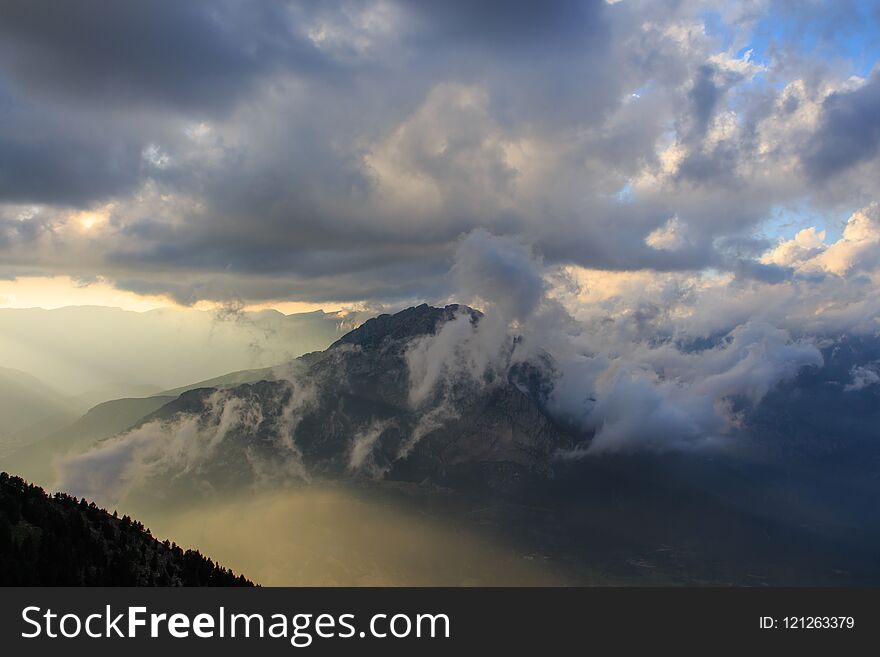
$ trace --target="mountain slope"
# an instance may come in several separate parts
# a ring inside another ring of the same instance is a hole
[[[146,449],[167,468],[168,486],[150,486],[155,490],[172,490],[176,485],[224,489],[248,485],[266,477],[363,477],[465,485],[472,482],[503,488],[519,485],[525,478],[549,476],[553,451],[572,442],[543,411],[539,401],[519,381],[500,379],[489,385],[470,385],[464,381],[447,395],[415,408],[411,402],[406,350],[414,338],[435,333],[443,323],[462,313],[479,322],[478,312],[462,307],[431,308],[426,305],[372,319],[325,350],[299,359],[292,367],[291,380],[262,381],[224,388],[203,388],[187,391],[143,419],[128,437],[133,450]],[[188,435],[187,449],[182,452],[174,436]]]
[[[188,391],[200,388],[228,388],[247,383],[254,383],[263,380],[273,380],[275,377],[274,372],[275,368],[268,367],[248,370],[240,370],[194,383],[161,392],[158,396],[167,397],[176,397]]]
[[[271,310],[256,312],[220,312],[164,308],[143,312],[135,312],[106,307],[65,307],[51,310],[0,308],[0,365],[24,370],[56,387],[64,394],[79,395],[114,382],[132,385],[151,383],[164,390],[177,387],[190,381],[208,379],[224,372],[272,365],[316,349],[323,349],[340,336],[338,326],[345,318],[333,313],[312,312],[287,315]],[[135,396],[134,391],[121,390],[110,397]]]
[[[459,313],[467,314],[473,321],[478,321],[482,314],[474,309],[458,304],[452,304],[442,308],[431,307],[426,304],[422,304],[416,307],[411,307],[392,315],[382,314],[368,320],[333,343],[328,350],[340,347],[342,345],[357,345],[365,349],[376,349],[389,342],[403,344],[415,337],[437,333],[436,332],[442,324],[453,319]]]
[[[163,394],[161,388],[151,384],[132,384],[124,382],[112,382],[75,396],[76,401],[90,409],[105,402],[119,399],[142,398]]]
[[[17,443],[26,442],[29,438],[41,436],[75,419],[80,411],[78,406],[41,381],[27,373],[13,369],[0,367],[0,433],[0,443]]]
[[[160,508],[189,504],[203,496],[219,502],[254,488],[276,490],[297,481],[331,482],[359,490],[379,491],[394,503],[420,504],[419,512],[442,512],[462,522],[497,531],[529,553],[547,556],[580,572],[573,581],[595,583],[594,570],[635,583],[847,584],[880,582],[875,555],[879,528],[871,501],[876,499],[876,386],[847,391],[855,363],[879,360],[880,350],[861,348],[859,358],[830,353],[825,358],[833,366],[817,379],[810,371],[770,395],[746,418],[761,449],[742,439],[729,451],[657,454],[620,454],[569,460],[556,458],[557,450],[571,447],[575,438],[544,410],[554,373],[553,359],[545,355],[474,381],[453,368],[430,395],[414,403],[408,358],[422,337],[435,334],[451,319],[462,316],[474,326],[482,316],[464,307],[433,308],[421,306],[370,320],[323,351],[308,354],[291,363],[288,377],[227,387],[190,389],[144,418],[129,431],[64,464],[62,489]],[[815,430],[798,428],[791,412],[822,414],[818,396],[834,393],[840,413],[864,418],[864,423],[817,421]],[[774,451],[798,447],[798,458],[774,459]]]
[[[134,425],[145,416],[172,400],[170,396],[157,396],[144,398],[119,399],[102,403],[92,408],[84,415],[67,426],[57,430],[36,441],[23,446],[13,451],[0,461],[7,468],[23,474],[32,480],[47,485],[51,484],[53,459],[62,455],[83,451],[93,446],[102,440],[124,431]]]
[[[194,551],[186,551],[167,541],[159,543],[141,523],[127,517],[119,518],[92,504],[63,494],[49,496],[41,489],[4,472],[0,476],[0,585],[60,586],[83,585],[93,586],[148,585],[177,586],[251,586],[251,582]]]

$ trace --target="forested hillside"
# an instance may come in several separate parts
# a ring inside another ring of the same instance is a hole
[[[167,540],[161,543],[141,523],[126,516],[118,517],[83,499],[79,500],[63,493],[49,495],[42,489],[5,472],[0,474],[0,585],[97,586],[253,586],[252,582],[193,550],[185,550]]]

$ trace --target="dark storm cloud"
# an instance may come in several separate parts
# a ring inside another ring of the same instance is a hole
[[[19,110],[6,111],[0,110],[0,201],[80,205],[94,199],[133,190],[141,171],[141,145],[129,135],[121,135],[116,139],[108,140],[95,125],[95,131],[80,135],[49,119]]]
[[[531,243],[550,266],[571,264],[610,269],[698,270],[709,266],[746,276],[738,262],[760,258],[759,246],[740,251],[775,206],[811,192],[808,181],[785,168],[801,156],[809,129],[798,124],[822,88],[840,88],[840,81],[789,60],[773,85],[751,84],[760,67],[703,26],[704,5],[694,0],[604,2],[278,2],[13,2],[0,2],[0,204],[42,204],[39,223],[7,224],[2,257],[23,267],[83,275],[100,273],[137,290],[168,294],[188,303],[204,298],[394,299],[444,296],[450,289],[446,272],[459,239],[479,229]],[[823,155],[846,123],[876,127],[864,89],[832,95],[811,152],[818,161],[869,157],[879,140],[871,135],[830,158]],[[113,203],[107,222],[89,233],[65,224],[66,214]],[[735,30],[752,19],[732,4],[717,7]],[[678,233],[649,244],[675,218]],[[779,90],[797,74],[808,80],[800,88]],[[844,177],[843,196],[861,182]],[[752,277],[773,278],[779,272],[760,269]]]
[[[296,18],[284,3],[138,1],[88,0],[62,3],[12,0],[0,3],[0,201],[79,205],[133,191],[146,178],[141,153],[151,141],[164,137],[184,117],[198,118],[229,113],[237,102],[253,92],[256,84],[281,70],[295,70],[305,76],[329,71],[310,42],[298,32]],[[303,16],[308,8],[299,8],[298,15]]]
[[[39,220],[31,220],[23,221],[18,217],[8,216],[0,213],[0,249],[13,248],[28,248],[42,232],[46,230],[46,226]]]
[[[482,83],[489,89],[495,115],[501,121],[514,124],[521,121],[574,123],[590,121],[618,103],[617,90],[627,84],[627,76],[619,69],[615,71],[604,65],[614,56],[612,40],[617,27],[608,15],[609,5],[603,0],[565,0],[550,3],[533,0],[470,2],[466,0],[447,2],[396,3],[406,18],[401,39],[422,71],[440,79],[452,76],[459,80]]]
[[[197,186],[206,208],[174,224],[164,224],[148,215],[129,222],[123,229],[135,242],[111,248],[107,257],[118,267],[125,263],[150,268],[168,267],[204,273],[214,270],[243,274],[287,274],[312,279],[337,275],[336,281],[347,281],[346,297],[389,283],[382,268],[393,267],[407,279],[423,280],[447,265],[454,241],[480,221],[468,208],[447,207],[444,217],[419,231],[406,217],[375,204],[374,182],[362,163],[363,152],[352,148],[365,133],[381,138],[419,106],[432,83],[450,76],[490,85],[490,111],[507,112],[506,120],[520,122],[533,117],[552,121],[544,106],[568,122],[589,120],[597,106],[617,103],[616,94],[603,92],[613,75],[603,66],[589,66],[583,59],[608,40],[596,29],[602,1],[543,9],[536,3],[507,3],[497,8],[498,26],[484,7],[462,4],[401,5],[409,61],[403,76],[388,76],[388,60],[371,68],[358,65],[359,75],[339,88],[332,79],[310,80],[302,94],[288,95],[283,88],[252,111],[253,104],[229,126],[247,146],[243,149],[230,148],[230,158],[219,165],[190,167],[182,156],[179,164],[150,174],[183,194]],[[440,181],[459,174],[456,160],[420,157],[415,164]],[[479,136],[479,127],[468,128],[463,124],[453,126],[462,136],[447,141],[466,150]],[[577,68],[592,93],[572,92],[567,81]],[[488,46],[472,23],[483,21],[498,39],[498,47]],[[500,211],[492,220],[515,227],[526,220]],[[339,20],[341,11],[328,3],[320,20]],[[349,273],[363,273],[376,279],[375,286],[356,283]],[[524,39],[537,48],[525,58],[516,42]],[[560,30],[579,43],[558,44]],[[338,54],[329,44],[324,54],[331,60]],[[174,292],[175,298],[189,298],[189,289]],[[548,85],[560,88],[542,90],[535,87]],[[563,100],[561,93],[576,95]]]
[[[688,154],[679,167],[677,178],[698,184],[725,182],[729,184],[734,183],[733,179],[736,165],[743,154],[738,148],[727,145],[722,145],[707,152],[700,151]]]
[[[693,124],[692,130],[700,137],[704,135],[709,126],[710,122],[723,95],[723,90],[715,81],[715,68],[710,65],[704,65],[699,67],[696,78],[688,94],[688,98],[693,107],[691,116]]]
[[[769,284],[778,284],[791,279],[794,274],[794,270],[789,267],[784,267],[773,264],[767,264],[751,260],[739,260],[734,269],[737,279],[753,280]]]
[[[298,61],[304,65],[316,63],[315,55],[291,29],[284,3],[250,3],[198,0],[183,2],[168,0],[117,2],[110,0],[87,0],[57,3],[46,0],[8,0],[0,4],[0,52],[4,56],[6,73],[26,90],[64,98],[78,98],[90,104],[96,100],[113,104],[139,102],[164,104],[213,112],[249,92],[254,81],[278,67],[282,60]]]
[[[685,113],[678,130],[684,144],[689,147],[689,151],[679,166],[676,176],[678,180],[700,185],[711,184],[728,188],[737,185],[736,172],[738,162],[754,157],[755,144],[749,131],[751,115],[760,112],[766,113],[766,108],[760,106],[768,100],[759,95],[744,112],[744,125],[748,128],[743,131],[742,138],[734,142],[723,141],[710,148],[705,148],[703,143],[720,111],[727,109],[727,97],[731,89],[744,78],[740,73],[719,71],[716,65],[706,64],[698,67],[691,87],[687,93],[687,100],[690,106],[689,111]]]
[[[864,85],[854,90],[833,93],[825,100],[820,126],[810,141],[803,159],[805,167],[813,180],[821,180],[835,176],[858,164],[877,157],[880,146],[880,73],[875,72]]]
[[[485,302],[542,348],[557,348],[569,383],[559,407],[572,403],[602,438],[596,450],[695,442],[738,423],[725,401],[741,394],[759,402],[774,386],[822,359],[808,337],[875,331],[880,308],[876,180],[856,165],[876,158],[880,143],[880,72],[864,84],[783,44],[751,58],[749,26],[766,5],[642,0],[565,2],[311,2],[148,1],[0,2],[0,276],[66,274],[79,281],[105,280],[134,293],[167,295],[185,306],[209,299],[235,306],[279,300],[400,305],[451,300]],[[815,201],[851,219],[838,240],[817,220],[791,215]],[[846,386],[868,385],[874,360],[861,366]],[[720,35],[705,24],[707,7],[728,23]],[[692,352],[675,349],[674,342],[712,345]],[[834,190],[814,183],[833,176]]]
[[[143,278],[134,278],[129,272],[134,268],[127,262],[114,279],[118,288],[142,294],[165,294],[184,306],[206,299],[223,302],[246,300],[256,302],[289,298],[309,302],[319,302],[331,299],[346,301],[375,300],[394,305],[442,301],[450,292],[448,277],[448,259],[444,257],[428,257],[406,260],[396,256],[368,269],[362,268],[338,272],[322,273],[301,266],[302,273],[279,268],[266,275],[243,274],[234,270],[219,271],[214,267],[201,271],[186,270],[186,275],[181,275],[174,268],[164,271],[148,270]],[[350,254],[340,254],[344,259]]]
[[[602,0],[563,0],[549,4],[538,0],[491,0],[484,2],[474,2],[467,0],[453,0],[446,2],[400,3],[416,19],[425,36],[435,39],[442,48],[463,41],[475,43],[482,48],[490,49],[498,47],[518,49],[583,39],[593,35],[604,28],[603,11],[607,4]]]
[[[667,207],[647,204],[635,204],[631,207],[608,204],[600,207],[601,216],[590,221],[582,220],[566,224],[566,229],[555,234],[544,235],[540,241],[542,253],[552,262],[570,262],[601,269],[618,270],[649,268],[664,271],[699,269],[713,263],[713,255],[710,243],[695,236],[693,241],[669,250],[655,249],[645,244],[645,237],[652,227],[664,225],[671,213]]]

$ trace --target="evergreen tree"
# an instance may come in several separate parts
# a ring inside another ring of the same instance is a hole
[[[49,497],[43,490],[7,473],[0,473],[0,585],[117,585],[254,586],[251,582],[192,550],[183,551],[174,543],[157,541],[142,523],[126,515],[119,519],[85,499],[80,500],[62,493]]]

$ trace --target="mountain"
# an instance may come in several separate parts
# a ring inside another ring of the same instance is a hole
[[[525,381],[526,368],[513,369],[508,378],[477,386],[462,380],[443,396],[415,408],[410,402],[410,383],[405,351],[414,339],[433,334],[445,323],[462,314],[477,323],[482,315],[457,304],[438,309],[423,305],[392,315],[382,315],[364,323],[321,352],[311,353],[289,364],[289,378],[189,390],[142,419],[130,434],[131,440],[155,449],[164,436],[184,431],[191,435],[186,456],[168,455],[168,485],[150,487],[169,493],[179,486],[230,488],[250,485],[269,474],[294,477],[364,477],[459,486],[474,482],[502,489],[520,486],[529,478],[550,476],[552,456],[557,449],[571,445],[572,439],[553,422]],[[176,467],[189,473],[182,478]]]
[[[219,504],[253,490],[276,490],[303,482],[332,483],[413,507],[418,514],[443,514],[468,526],[499,533],[523,551],[565,566],[573,583],[603,582],[711,584],[844,584],[880,582],[874,547],[880,543],[880,527],[872,502],[878,495],[876,430],[878,386],[854,384],[872,379],[854,364],[880,361],[880,340],[827,347],[825,370],[806,370],[771,393],[754,410],[743,409],[743,436],[726,451],[617,454],[562,460],[557,455],[585,438],[554,419],[546,406],[556,367],[551,356],[539,352],[531,361],[483,373],[478,381],[452,365],[467,365],[455,342],[487,318],[464,306],[431,307],[424,305],[369,320],[322,351],[309,353],[271,371],[240,373],[215,381],[219,385],[188,390],[132,423],[127,431],[62,464],[62,488],[91,497],[105,495],[145,509],[194,504],[203,499]],[[453,319],[460,323],[439,337],[452,343],[433,363],[451,367],[429,394],[414,398],[410,364],[426,336],[435,335]],[[849,418],[839,426],[816,415],[823,399]],[[261,376],[267,378],[236,385],[235,379]],[[801,417],[815,417],[815,426],[805,426]]]
[[[141,398],[163,394],[161,387],[151,384],[129,383],[122,381],[108,383],[75,396],[75,400],[85,407],[90,409],[105,402],[120,399]]]
[[[251,582],[194,551],[184,550],[168,541],[160,542],[141,523],[126,516],[119,518],[94,504],[60,493],[50,497],[41,489],[2,471],[0,475],[0,585],[55,586],[253,586]]]
[[[156,397],[118,399],[102,403],[90,409],[81,417],[65,427],[58,429],[38,440],[29,443],[9,452],[0,462],[7,468],[23,474],[32,480],[47,485],[52,484],[54,459],[63,455],[87,450],[102,440],[111,437],[132,427],[146,415],[153,412],[175,398],[170,396],[154,396]]]
[[[73,397],[84,395],[83,409],[110,398],[146,396],[136,389],[147,382],[161,390],[178,387],[192,381],[207,379],[230,371],[271,366],[317,349],[323,349],[340,336],[339,326],[346,318],[335,313],[311,312],[286,315],[272,310],[248,312],[233,308],[215,311],[169,308],[140,312],[125,311],[118,308],[84,306],[52,309],[28,308],[0,308],[0,363],[7,367],[20,369],[50,383],[62,393]]]
[[[275,372],[277,368],[269,367],[247,370],[241,370],[175,388],[157,393],[164,397],[176,397],[188,391],[200,388],[229,388],[246,383],[254,383],[263,380],[273,380],[277,378]]]
[[[453,319],[459,314],[466,315],[473,323],[480,320],[482,313],[466,306],[458,304],[452,304],[442,308],[431,307],[425,303],[415,307],[411,307],[392,315],[382,314],[370,319],[347,333],[331,345],[328,351],[346,345],[354,345],[370,351],[391,345],[398,347],[405,346],[412,338],[435,334],[442,324]]]
[[[66,424],[76,418],[81,411],[78,405],[35,377],[22,371],[4,367],[0,367],[0,435],[0,456],[14,446],[26,442],[33,436],[41,436]]]

